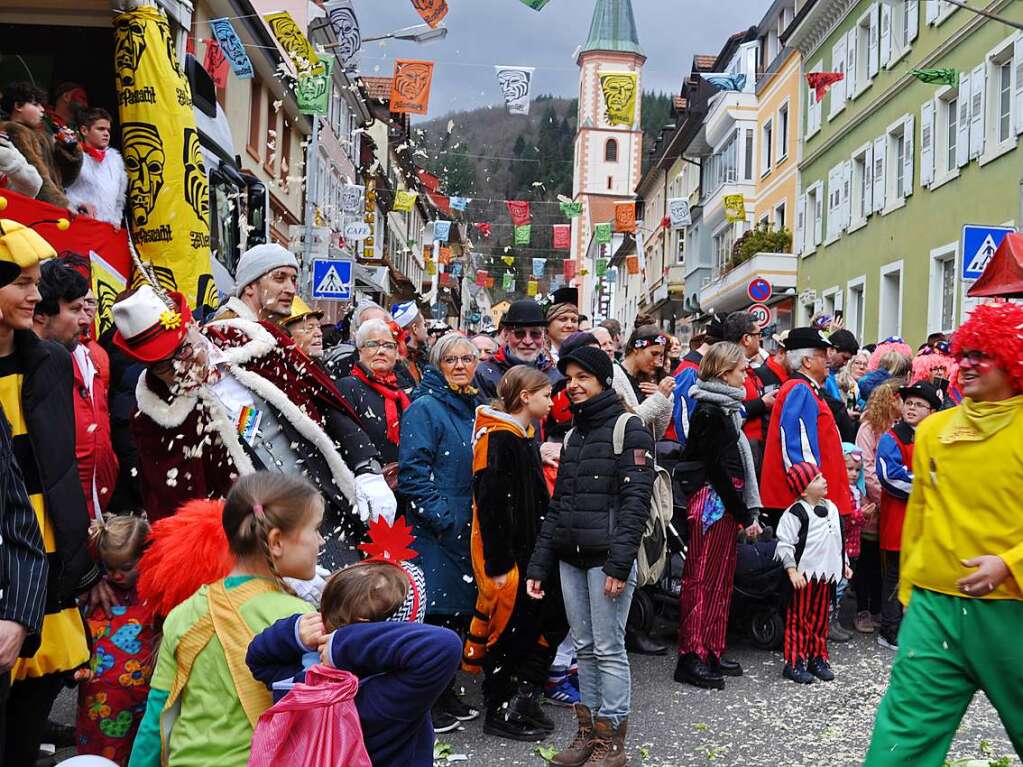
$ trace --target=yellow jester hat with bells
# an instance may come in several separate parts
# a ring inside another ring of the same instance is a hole
[[[32,227],[42,223],[54,223],[64,232],[70,225],[67,219],[47,220],[39,221],[28,225],[9,219],[0,218],[0,286],[6,285],[14,281],[20,275],[21,269],[33,266],[57,255],[55,249],[36,231]],[[7,207],[7,200],[0,196],[0,212]]]

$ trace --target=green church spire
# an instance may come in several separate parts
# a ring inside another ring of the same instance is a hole
[[[644,55],[638,39],[638,32],[632,7],[631,0],[597,0],[591,24],[588,40],[582,49],[583,53],[590,51],[605,51],[626,52]]]

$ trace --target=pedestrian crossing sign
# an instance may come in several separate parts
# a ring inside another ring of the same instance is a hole
[[[975,280],[979,278],[1007,233],[1016,231],[1011,227],[997,226],[964,225],[961,252],[962,256],[962,280]]]
[[[313,259],[312,299],[339,300],[351,300],[353,283],[353,262],[349,260],[325,259]]]

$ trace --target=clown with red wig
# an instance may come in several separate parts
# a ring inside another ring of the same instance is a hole
[[[942,765],[961,719],[976,692],[981,689],[997,710],[1018,755],[1023,755],[1023,559],[1023,517],[1019,493],[1023,485],[1023,305],[998,303],[978,307],[953,338],[951,348],[963,397],[962,405],[930,415],[917,429],[913,459],[913,488],[908,502],[902,537],[900,599],[908,607],[898,635],[899,647],[886,695],[879,709],[867,765]]]

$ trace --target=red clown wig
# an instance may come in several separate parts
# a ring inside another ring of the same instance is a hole
[[[1023,393],[1023,305],[1001,302],[978,306],[970,315],[969,319],[953,334],[951,350],[954,356],[964,351],[979,351],[994,360],[999,367],[1007,373],[1011,380],[1016,393]]]

